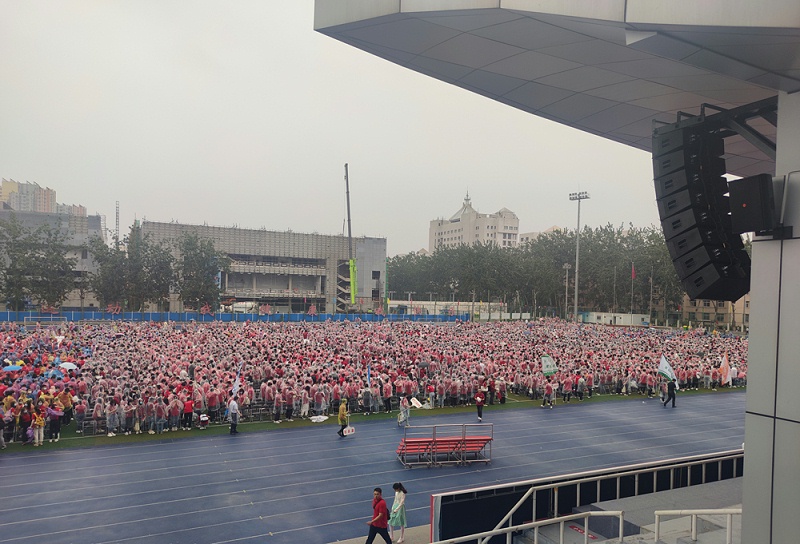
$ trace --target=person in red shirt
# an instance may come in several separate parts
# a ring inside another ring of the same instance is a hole
[[[387,380],[383,385],[383,391],[382,391],[384,403],[384,408],[387,414],[391,412],[392,402],[392,386],[391,382]]]
[[[215,388],[211,389],[207,395],[207,401],[208,413],[209,417],[212,422],[216,422],[218,418],[219,412],[219,396]]]
[[[543,409],[548,403],[552,410],[553,405],[553,386],[551,382],[549,376],[545,385],[544,390],[543,402],[541,406]]]
[[[388,532],[388,509],[385,501],[382,497],[382,488],[376,487],[373,492],[373,499],[372,503],[373,511],[373,518],[366,524],[370,526],[369,534],[365,544],[371,544],[374,540],[376,535],[380,535],[387,544],[392,544],[391,538]]]
[[[477,393],[476,393],[474,398],[476,403],[478,418],[479,422],[482,422],[482,415],[483,409],[486,399],[485,395],[482,389],[478,389]]]
[[[194,413],[194,402],[191,396],[188,396],[183,403],[183,413],[181,426],[182,430],[190,431],[192,428],[192,421]]]

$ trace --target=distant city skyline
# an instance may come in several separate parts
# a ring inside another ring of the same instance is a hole
[[[427,248],[429,222],[457,211],[467,191],[480,214],[508,208],[518,216],[520,232],[541,232],[555,225],[575,229],[576,205],[567,198],[570,192],[587,191],[593,197],[581,207],[581,224],[587,226],[658,225],[649,154],[541,119],[391,64],[314,32],[312,0],[242,1],[226,7],[200,0],[188,11],[183,3],[100,3],[68,1],[56,4],[30,4],[0,0],[0,67],[5,79],[0,91],[0,177],[54,188],[60,201],[84,205],[88,213],[105,215],[108,227],[114,229],[116,204],[119,200],[121,235],[125,235],[135,219],[327,234],[346,234],[344,163],[349,165],[353,236],[386,237],[390,256]]]

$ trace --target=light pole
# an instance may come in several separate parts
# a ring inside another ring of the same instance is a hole
[[[569,270],[571,269],[571,265],[568,263],[564,263],[562,268],[565,270],[565,302],[564,315],[564,319],[567,320],[568,314],[568,280]]]
[[[660,260],[656,260],[651,266],[651,273],[650,282],[651,286],[650,293],[649,315],[650,325],[652,326],[653,319],[652,314],[653,316],[653,302],[654,280],[654,264],[660,264]]]
[[[575,274],[574,301],[574,318],[577,323],[578,317],[577,311],[578,309],[578,292],[579,270],[579,251],[580,229],[580,206],[581,200],[588,199],[590,198],[588,192],[582,191],[575,193],[570,193],[568,198],[572,201],[577,200],[578,204],[577,213],[576,247],[576,261],[575,266],[576,270]]]

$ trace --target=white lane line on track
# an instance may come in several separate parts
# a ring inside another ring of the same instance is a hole
[[[110,512],[143,508],[150,509],[165,505],[196,501],[197,496],[186,498],[113,508],[96,510],[58,516],[42,517],[33,518],[29,520],[19,520],[6,523],[0,523],[0,528],[29,523],[38,523],[48,521],[52,521],[84,515],[95,515]],[[177,516],[189,515],[197,513],[209,512],[252,505],[259,505],[286,501],[291,499],[283,498],[267,499],[203,510],[185,512],[154,518],[143,518],[120,523],[136,523]],[[241,491],[204,495],[200,495],[205,498],[239,496],[246,494],[251,495],[255,492],[274,489],[274,485],[260,488],[252,488],[248,491]],[[568,457],[561,456],[560,462],[583,460],[588,460],[594,457],[607,456],[608,452]],[[626,451],[634,451],[640,454],[647,451],[661,452],[663,445],[653,445],[645,448],[630,449]],[[552,459],[527,463],[518,463],[514,467],[543,465],[553,463]],[[471,472],[490,473],[508,469],[504,467],[493,467],[489,466]],[[379,481],[379,474],[395,474],[395,470],[362,475],[358,477],[368,477],[373,481]],[[336,493],[340,491],[333,490],[328,492],[299,495],[291,498],[295,500],[332,493]],[[299,486],[307,486],[308,482],[300,482],[282,486],[282,489]],[[352,480],[352,474],[324,481],[328,482],[342,480]],[[617,462],[606,467],[598,466],[597,470],[617,466]],[[580,446],[568,449],[581,450],[586,450]],[[31,507],[26,507],[19,510],[29,511]],[[530,458],[530,455],[519,455],[524,458]],[[702,441],[693,443],[701,446]],[[440,475],[441,479],[450,475]],[[547,477],[547,474],[536,477]],[[431,480],[431,476],[424,479]],[[499,481],[492,481],[494,485]],[[11,511],[16,509],[8,509],[5,511]],[[517,478],[509,481],[518,481]],[[657,456],[653,459],[663,458]]]

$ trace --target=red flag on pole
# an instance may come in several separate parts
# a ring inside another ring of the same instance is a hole
[[[636,273],[634,264],[632,261],[631,278],[632,279],[636,279]]]

